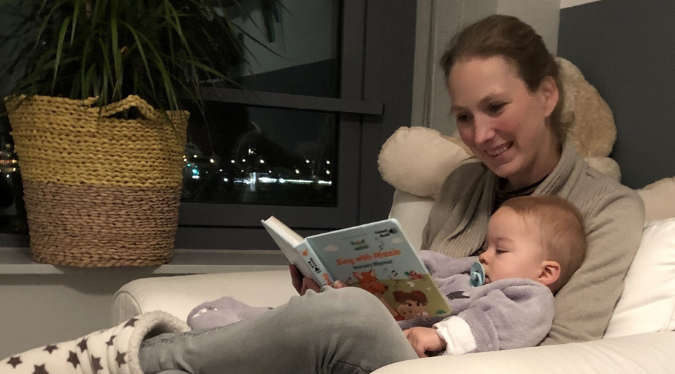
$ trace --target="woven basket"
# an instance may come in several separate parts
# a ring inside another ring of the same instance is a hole
[[[15,98],[6,100],[11,127],[22,176],[30,239],[31,257],[35,262],[81,267],[155,266],[171,261],[177,225],[182,179],[182,170],[188,112],[168,112],[172,124],[168,123],[163,115],[137,96],[132,96],[102,108],[93,106],[97,99],[76,100],[41,96],[35,96],[29,99]],[[134,106],[141,115],[139,119],[120,119],[118,114]]]

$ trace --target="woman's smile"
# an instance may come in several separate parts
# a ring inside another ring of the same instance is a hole
[[[489,157],[493,158],[497,158],[503,154],[513,146],[513,142],[507,142],[495,147],[493,147],[488,150],[484,151]]]

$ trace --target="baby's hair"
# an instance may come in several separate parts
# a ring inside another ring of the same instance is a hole
[[[414,301],[421,305],[426,305],[428,302],[425,294],[421,291],[417,290],[414,290],[408,293],[401,291],[393,291],[393,295],[396,302],[401,303],[405,301],[410,300]]]
[[[540,195],[536,196],[526,196],[509,199],[499,208],[507,208],[511,209],[524,218],[528,223],[533,222],[538,223],[539,233],[543,246],[546,250],[547,260],[557,261],[561,266],[560,277],[548,287],[555,293],[567,283],[574,273],[583,263],[587,248],[587,241],[583,217],[577,208],[570,202],[560,197],[552,195]]]

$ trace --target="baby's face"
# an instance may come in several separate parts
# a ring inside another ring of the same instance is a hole
[[[543,269],[543,264],[545,260],[545,253],[539,233],[538,225],[509,208],[500,208],[494,213],[489,222],[485,248],[484,252],[480,254],[479,259],[485,270],[485,284],[506,278],[524,278],[538,281]]]

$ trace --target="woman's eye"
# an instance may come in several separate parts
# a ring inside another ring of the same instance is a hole
[[[459,123],[465,124],[469,122],[471,120],[471,116],[468,114],[459,114],[458,116],[457,114],[456,121]]]
[[[488,112],[492,114],[499,114],[506,104],[507,103],[493,103],[488,105]]]

